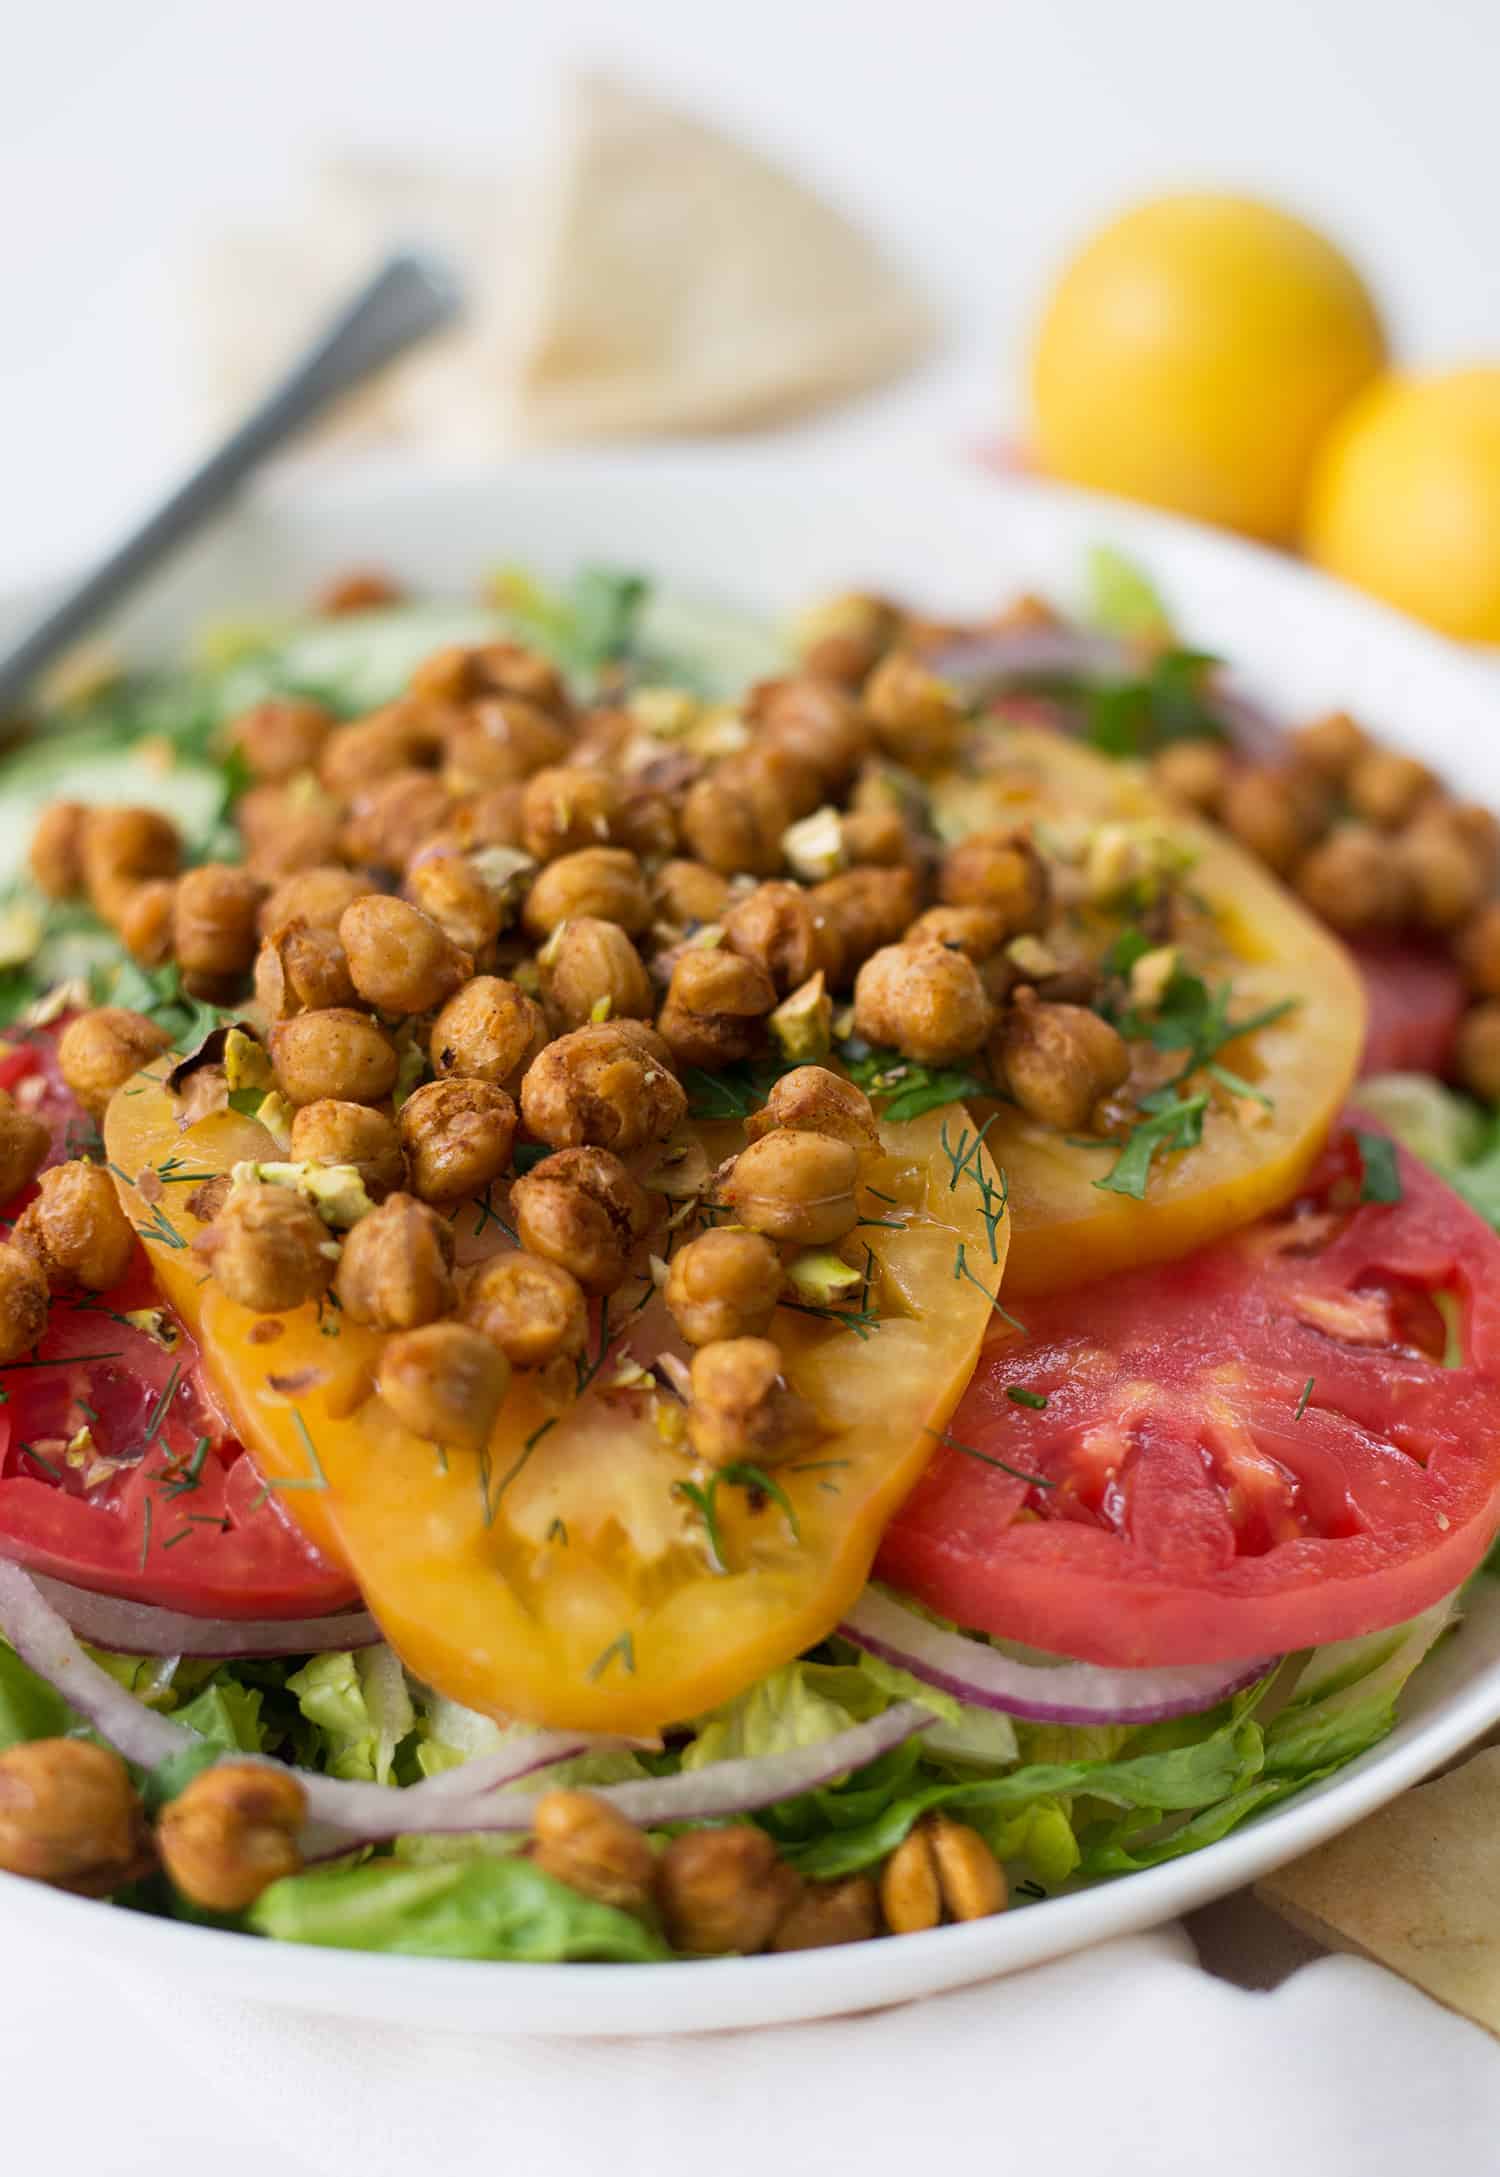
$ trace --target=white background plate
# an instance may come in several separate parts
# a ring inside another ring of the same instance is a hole
[[[555,577],[592,558],[642,568],[667,586],[776,613],[841,587],[887,587],[944,615],[991,608],[1022,587],[1073,600],[1089,546],[1107,541],[1140,561],[1158,582],[1187,641],[1233,660],[1245,685],[1294,717],[1346,706],[1472,793],[1500,799],[1494,683],[1471,660],[1388,612],[1271,554],[1166,519],[1082,495],[883,461],[838,467],[717,451],[689,456],[579,457],[516,465],[491,477],[376,472],[332,487],[257,499],[145,596],[122,630],[142,655],[176,643],[196,621],[304,598],[319,581],[350,564],[385,566],[418,589],[468,591],[487,568],[518,562]],[[1238,1887],[1331,1836],[1439,1766],[1500,1718],[1500,1586],[1483,1593],[1461,1630],[1409,1685],[1394,1735],[1328,1783],[1185,1860],[983,1922],[839,1950],[671,1967],[519,1966],[378,1957],[277,1945],[136,1916],[0,1876],[0,1926],[30,1924],[57,1946],[171,1980],[179,2002],[195,1984],[252,1999],[418,2026],[587,2034],[703,2031],[868,2009],[1016,1969],[1174,1916]],[[15,598],[0,609],[1,630],[39,601]]]

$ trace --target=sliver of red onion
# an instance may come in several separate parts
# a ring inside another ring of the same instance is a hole
[[[201,1617],[89,1591],[40,1574],[32,1574],[36,1586],[82,1640],[109,1652],[222,1660],[279,1657],[358,1648],[377,1644],[383,1637],[373,1617],[363,1611],[300,1619],[237,1621]]]

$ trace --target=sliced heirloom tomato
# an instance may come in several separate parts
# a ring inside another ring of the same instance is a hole
[[[704,1509],[705,1476],[681,1445],[681,1405],[644,1371],[663,1354],[684,1354],[649,1276],[629,1283],[596,1329],[589,1387],[554,1420],[531,1380],[517,1377],[485,1453],[443,1450],[404,1431],[372,1388],[382,1335],[310,1306],[276,1319],[256,1318],[228,1299],[186,1250],[197,1223],[175,1193],[148,1247],[164,1289],[198,1337],[224,1406],[268,1481],[314,1542],[347,1562],[386,1635],[414,1673],[480,1711],[594,1730],[648,1730],[709,1709],[828,1633],[863,1585],[882,1529],[926,1461],[973,1368],[1004,1267],[1008,1221],[992,1216],[995,1177],[976,1148],[964,1173],[943,1153],[940,1115],[886,1128],[857,1239],[869,1246],[868,1316],[858,1327],[781,1307],[772,1326],[788,1377],[828,1423],[827,1438],[804,1457],[770,1469],[770,1491],[750,1472],[722,1477]],[[200,1172],[273,1153],[253,1120],[219,1112],[180,1132],[170,1097],[157,1081],[116,1097],[105,1124],[112,1163],[135,1178],[178,1155]],[[461,1255],[508,1243],[494,1216],[470,1201],[454,1213]],[[711,1161],[738,1145],[738,1129],[704,1128]],[[149,1215],[139,1195],[126,1189],[138,1225]]]
[[[1451,1592],[1477,1567],[1500,1523],[1500,1238],[1416,1159],[1399,1154],[1400,1201],[1360,1201],[1363,1159],[1357,1131],[1343,1124],[1289,1210],[1179,1263],[1120,1274],[1070,1295],[1027,1305],[1026,1335],[993,1342],[953,1420],[947,1443],[887,1532],[876,1570],[904,1592],[967,1627],[1117,1668],[1204,1663],[1285,1653],[1399,1624]],[[1462,1362],[1445,1367],[1455,1311],[1461,1322]]]
[[[1182,1256],[1287,1200],[1314,1159],[1354,1077],[1364,1033],[1364,997],[1348,953],[1263,869],[1221,833],[1197,822],[1150,790],[1137,766],[1108,760],[1053,731],[992,725],[980,737],[973,766],[939,781],[932,796],[939,829],[950,840],[982,828],[1029,824],[1061,841],[1117,825],[1129,837],[1164,837],[1188,864],[1184,886],[1211,911],[1214,957],[1192,962],[1208,985],[1232,983],[1232,1019],[1247,1019],[1287,1000],[1295,1001],[1281,1017],[1219,1053],[1223,1064],[1270,1098],[1269,1107],[1215,1093],[1197,1146],[1155,1157],[1143,1201],[1095,1185],[1109,1167],[1108,1150],[1080,1145],[1003,1104],[996,1107],[987,1142],[1009,1182],[1013,1231],[1007,1297],[1056,1292],[1129,1265]]]

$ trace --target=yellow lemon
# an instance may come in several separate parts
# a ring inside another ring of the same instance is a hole
[[[1306,513],[1305,538],[1308,554],[1329,570],[1454,636],[1500,643],[1500,366],[1382,380],[1363,394],[1332,432],[1315,465]]]
[[[1256,201],[1220,194],[1177,194],[1143,203],[1100,231],[1068,265],[1045,307],[1032,354],[1031,384],[1036,448],[1043,468],[1067,480],[1130,497],[1279,542],[1294,536],[1314,450],[1336,416],[1383,366],[1384,339],[1374,303],[1353,267],[1327,239],[1288,214]]]

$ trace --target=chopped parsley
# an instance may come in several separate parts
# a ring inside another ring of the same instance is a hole
[[[1365,1130],[1356,1130],[1355,1138],[1359,1148],[1362,1166],[1362,1177],[1359,1198],[1361,1202],[1388,1205],[1399,1203],[1404,1197],[1395,1144],[1388,1136]]]
[[[871,1046],[858,1037],[845,1038],[839,1053],[854,1083],[882,1101],[882,1118],[897,1124],[972,1097],[993,1095],[992,1086],[968,1070],[929,1067],[903,1057],[899,1052]]]
[[[1209,1100],[1206,1093],[1157,1104],[1154,1097],[1143,1100],[1151,1114],[1133,1127],[1110,1171],[1092,1183],[1098,1188],[1139,1200],[1144,1199],[1153,1161],[1157,1154],[1195,1146],[1201,1140],[1203,1117]]]

